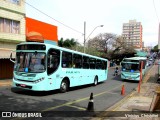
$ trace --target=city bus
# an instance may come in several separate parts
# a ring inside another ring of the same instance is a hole
[[[100,82],[107,80],[108,68],[108,60],[103,58],[98,57],[83,53],[64,48],[60,47],[57,46],[52,44],[51,41],[44,41],[44,43],[32,42],[26,42],[18,44],[16,48],[16,56],[13,74],[13,87],[31,90],[34,91],[48,91],[58,89],[62,92],[64,92],[68,91],[70,87],[79,86],[88,84],[92,84],[96,85]],[[10,60],[12,60],[12,53],[11,56]]]
[[[141,61],[143,61],[142,72],[142,76],[145,74],[147,66],[147,58],[145,57],[131,57],[129,58],[124,58],[121,63],[121,70],[122,68],[121,73],[121,79],[131,80],[135,81],[139,81],[140,79],[140,73],[141,65]]]

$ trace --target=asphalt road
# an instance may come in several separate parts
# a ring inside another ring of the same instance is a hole
[[[69,92],[63,93],[59,93],[59,91],[57,90],[46,92],[36,92],[23,90],[19,89],[14,89],[10,87],[12,86],[6,86],[0,87],[0,111],[10,111],[14,112],[19,111],[23,112],[28,111],[36,111],[40,112],[47,111],[69,111],[73,113],[73,111],[86,111],[87,106],[89,101],[90,94],[93,93],[93,97],[94,103],[93,101],[94,107],[94,111],[103,111],[110,107],[122,99],[127,95],[133,91],[138,85],[138,83],[136,82],[127,81],[123,81],[120,79],[120,75],[116,76],[113,76],[113,70],[115,70],[111,68],[110,70],[109,68],[108,78],[105,82],[101,83],[96,86],[89,85],[78,87],[72,88]],[[125,86],[125,94],[123,97],[121,94],[121,90],[123,83]],[[69,114],[71,113],[66,113]]]

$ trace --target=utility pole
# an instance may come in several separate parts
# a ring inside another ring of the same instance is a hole
[[[86,22],[84,22],[84,50],[83,50],[85,54],[85,47],[86,37],[85,39],[86,33]]]
[[[160,64],[159,65],[160,59],[160,23],[159,23],[158,36],[158,80],[156,81],[159,81],[160,79],[160,68],[159,70]]]
[[[96,28],[101,27],[105,26],[104,25],[100,25],[95,27],[92,32],[91,32],[87,38],[86,37],[86,22],[84,22],[84,54],[85,52],[85,45],[87,40]]]
[[[158,37],[158,50],[160,50],[160,24],[159,22],[159,26]]]

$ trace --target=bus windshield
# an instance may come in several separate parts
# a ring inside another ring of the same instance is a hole
[[[44,72],[46,67],[45,66],[45,53],[31,52],[17,52],[16,57],[16,62],[14,68],[15,71],[20,72],[32,72],[30,73],[34,72],[36,73],[40,72]]]
[[[134,72],[135,71],[139,71],[139,64],[129,63],[121,63],[122,69],[122,71],[130,71]]]

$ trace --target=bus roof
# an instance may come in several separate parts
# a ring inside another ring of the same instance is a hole
[[[146,60],[148,58],[146,57],[132,57],[128,58],[124,58],[124,60]]]
[[[104,60],[108,60],[107,59],[95,56],[84,53],[72,50],[65,48],[61,47],[51,44],[47,43],[33,42],[24,42],[17,45],[33,44],[40,44],[48,46],[49,48],[53,48],[58,49],[63,51],[70,52],[77,54],[81,54],[81,55],[95,58]]]

